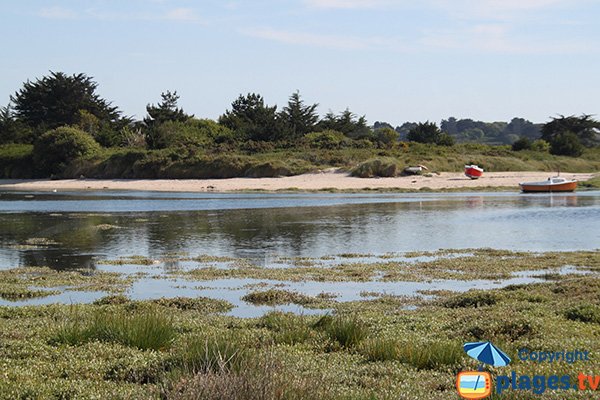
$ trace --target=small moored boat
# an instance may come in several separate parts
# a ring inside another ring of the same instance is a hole
[[[518,184],[523,192],[571,192],[575,190],[577,186],[577,180],[570,180],[557,176],[555,177],[549,177],[547,181],[531,182],[524,182]]]
[[[471,179],[477,179],[483,175],[483,169],[476,165],[465,165],[465,169],[464,171],[465,175]]]
[[[421,173],[425,170],[429,170],[428,169],[426,166],[422,165],[418,165],[416,166],[411,166],[407,167],[404,169],[404,173],[410,175],[416,175]]]

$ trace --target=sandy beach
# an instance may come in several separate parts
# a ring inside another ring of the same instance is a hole
[[[489,172],[477,180],[472,180],[459,173],[446,172],[429,176],[411,176],[388,178],[359,178],[351,177],[346,172],[329,171],[287,177],[267,178],[250,178],[169,180],[165,179],[149,180],[106,179],[34,180],[0,180],[0,190],[127,190],[150,191],[195,192],[213,191],[218,192],[265,190],[264,191],[294,190],[307,191],[330,189],[347,190],[378,189],[412,189],[417,190],[425,188],[435,190],[467,188],[504,187],[518,189],[518,182],[545,180],[553,174],[548,172]],[[592,178],[595,174],[591,173],[570,173],[562,172],[561,176],[582,181]]]

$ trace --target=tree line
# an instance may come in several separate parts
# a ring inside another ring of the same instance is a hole
[[[307,104],[297,92],[291,94],[286,105],[280,109],[275,105],[268,105],[260,94],[252,93],[240,95],[216,121],[198,118],[178,107],[179,96],[176,91],[163,91],[159,103],[146,105],[147,115],[141,120],[136,120],[123,114],[117,107],[95,93],[98,85],[92,78],[82,73],[70,75],[60,72],[51,72],[46,76],[26,83],[11,97],[8,105],[0,108],[0,144],[16,143],[33,144],[41,157],[52,149],[60,156],[60,148],[67,147],[71,157],[102,147],[133,147],[151,149],[160,149],[181,146],[234,148],[252,152],[282,147],[296,147],[303,145],[315,148],[333,149],[348,147],[393,148],[402,140],[451,146],[458,142],[480,142],[492,144],[512,144],[514,150],[528,150],[549,151],[554,154],[580,156],[584,148],[598,146],[600,123],[589,115],[556,117],[544,124],[536,124],[521,118],[515,118],[508,122],[485,122],[451,117],[441,121],[440,125],[433,122],[407,122],[394,128],[391,124],[379,121],[369,126],[365,116],[359,116],[347,109],[339,113],[328,112],[322,119],[317,112],[318,104]]]

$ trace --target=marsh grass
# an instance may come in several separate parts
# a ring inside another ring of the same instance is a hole
[[[241,300],[257,305],[278,305],[294,303],[295,304],[304,305],[314,303],[316,299],[300,293],[279,289],[267,289],[269,290],[251,292],[243,296]]]
[[[131,314],[121,310],[98,310],[90,317],[84,317],[76,313],[70,316],[67,321],[60,325],[51,338],[50,343],[57,344],[78,345],[92,341],[113,342],[142,350],[164,350],[171,345],[176,336],[176,330],[172,320],[166,313],[153,309],[148,309]]]
[[[422,343],[418,344],[401,342],[393,339],[376,338],[367,340],[361,344],[359,351],[368,361],[399,361],[410,365],[420,370],[427,369],[445,368],[456,365],[461,361],[463,353],[461,345],[455,343],[441,342]]]
[[[328,391],[322,380],[313,376],[308,376],[286,373],[284,365],[272,353],[268,352],[246,359],[243,363],[243,368],[208,370],[180,380],[168,394],[166,398],[170,400],[291,400],[316,399],[330,399],[334,397],[328,395]]]
[[[303,317],[291,313],[271,312],[264,315],[258,322],[258,326],[267,328],[274,333],[273,341],[277,344],[285,344],[292,345],[298,343],[303,343],[310,339],[315,333],[307,324]]]
[[[354,317],[346,316],[337,316],[333,317],[329,316],[323,316],[318,320],[314,326],[317,329],[321,329],[333,340],[345,348],[356,348],[368,335],[368,329],[365,324]]]
[[[594,305],[578,305],[580,306],[573,307],[565,311],[565,317],[570,320],[575,321],[579,321],[589,323],[593,323],[600,324],[600,306]]]
[[[250,347],[243,341],[241,337],[232,333],[221,335],[204,335],[189,337],[183,344],[176,357],[176,365],[186,373],[190,374],[205,373],[214,373],[218,374],[227,372],[240,370],[246,359],[251,354]]]
[[[465,293],[459,294],[446,299],[442,302],[443,306],[449,308],[477,308],[485,306],[490,306],[496,304],[498,300],[497,295],[493,293],[482,291],[473,291],[473,290]]]

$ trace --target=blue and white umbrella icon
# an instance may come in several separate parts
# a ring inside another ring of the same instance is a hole
[[[465,352],[471,357],[482,363],[488,364],[496,367],[499,366],[505,366],[509,364],[511,360],[505,353],[496,347],[491,342],[488,341],[484,342],[477,342],[465,343],[463,346]]]

